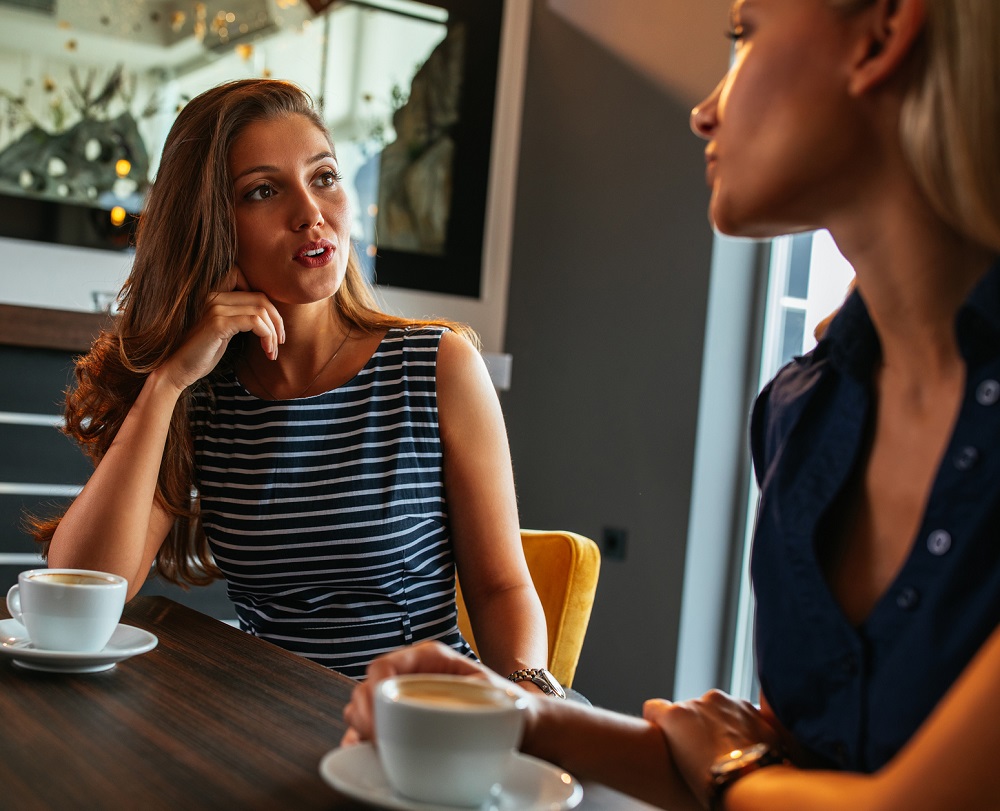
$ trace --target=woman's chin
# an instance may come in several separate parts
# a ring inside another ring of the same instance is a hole
[[[780,236],[817,230],[817,226],[771,219],[759,216],[739,215],[732,212],[720,211],[713,207],[709,217],[712,227],[717,233],[727,237],[760,240],[772,239]]]

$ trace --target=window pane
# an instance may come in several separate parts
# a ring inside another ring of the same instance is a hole
[[[802,354],[804,340],[806,315],[804,310],[786,309],[784,313],[784,318],[781,349],[782,366],[794,357]]]
[[[806,299],[809,290],[810,270],[810,262],[812,247],[812,234],[804,234],[791,237],[791,251],[787,279],[786,295],[792,298]]]

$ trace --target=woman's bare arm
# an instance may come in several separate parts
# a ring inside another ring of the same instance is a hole
[[[579,702],[554,700],[522,690],[487,668],[436,642],[427,642],[403,648],[378,658],[370,664],[365,681],[357,686],[345,711],[345,719],[350,727],[343,740],[345,746],[374,737],[373,697],[376,685],[389,676],[405,673],[447,673],[491,680],[498,685],[524,694],[528,705],[522,751],[559,765],[579,779],[596,781],[672,811],[695,811],[700,807],[673,765],[663,736],[656,726],[642,719],[595,708]]]
[[[247,330],[259,336],[265,352],[275,358],[283,327],[280,316],[265,296],[247,292],[219,293],[180,349],[147,378],[124,422],[92,475],[59,524],[49,548],[49,566],[95,569],[119,574],[129,580],[129,599],[139,591],[173,522],[172,516],[155,503],[154,495],[171,418],[182,391],[215,369],[233,336]]]
[[[444,472],[448,511],[458,572],[480,656],[488,666],[505,675],[521,668],[547,665],[548,647],[544,615],[525,563],[521,540],[509,447],[499,402],[482,358],[467,340],[451,332],[443,335],[438,356],[437,389],[444,458]]]
[[[150,374],[118,433],[80,494],[70,506],[56,530],[49,549],[48,562],[51,567],[85,568],[116,573],[129,580],[129,599],[141,588],[154,558],[172,525],[172,517],[154,502],[155,487],[171,416],[180,393],[160,369]]]

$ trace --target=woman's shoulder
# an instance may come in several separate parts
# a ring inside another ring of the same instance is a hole
[[[752,455],[756,469],[760,471],[798,422],[806,407],[819,389],[830,368],[821,345],[809,353],[791,360],[767,383],[758,395],[753,406],[750,424],[750,439]]]
[[[781,409],[792,407],[803,398],[809,396],[829,367],[820,353],[815,348],[812,352],[794,358],[784,365],[763,388],[757,398],[757,405]]]
[[[440,340],[441,336],[452,331],[446,326],[433,324],[413,323],[388,330],[390,335],[395,333],[406,339],[416,340],[434,338]]]
[[[471,365],[482,363],[481,353],[476,345],[465,335],[447,325],[419,323],[390,328],[382,343],[382,355],[387,356],[399,354],[408,362],[432,362],[440,368],[456,367],[467,369]]]
[[[395,346],[397,350],[408,354],[425,352],[436,353],[446,336],[453,337],[453,333],[448,327],[438,325],[416,323],[389,328],[383,340],[383,346],[390,349]]]

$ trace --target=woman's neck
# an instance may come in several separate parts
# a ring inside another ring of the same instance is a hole
[[[246,339],[242,366],[249,371],[249,382],[255,382],[269,399],[293,399],[310,394],[329,377],[333,377],[339,360],[344,354],[351,332],[349,326],[340,319],[331,301],[321,306],[278,306],[283,321],[286,340],[279,346],[277,360],[271,361],[264,355],[259,343],[250,336]]]
[[[996,258],[993,252],[957,233],[934,213],[915,190],[909,197],[896,195],[891,203],[880,209],[880,216],[862,223],[860,217],[854,217],[855,228],[831,229],[838,244],[856,271],[856,282],[880,340],[883,368],[891,367],[895,373],[917,385],[940,376],[950,376],[961,363],[954,327],[957,311]]]

